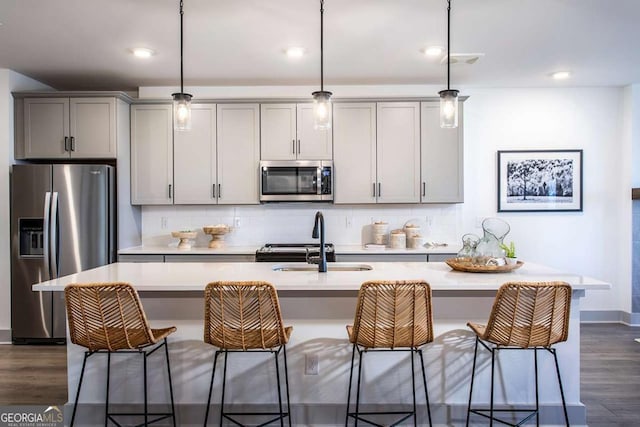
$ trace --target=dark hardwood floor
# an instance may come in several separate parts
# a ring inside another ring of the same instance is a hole
[[[633,328],[617,324],[583,324],[581,328],[581,397],[587,408],[587,420],[590,427],[630,427],[640,426],[640,343],[633,341],[640,336],[640,328]],[[0,405],[37,404],[64,404],[67,400],[66,373],[66,351],[64,346],[22,346],[0,345]]]

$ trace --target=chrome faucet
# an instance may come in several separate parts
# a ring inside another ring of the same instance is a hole
[[[319,210],[315,216],[315,221],[313,230],[312,234],[312,238],[320,238],[320,244],[318,262],[318,272],[322,273],[327,271],[327,265],[325,247],[325,228],[323,215]],[[311,259],[310,262],[314,262]]]

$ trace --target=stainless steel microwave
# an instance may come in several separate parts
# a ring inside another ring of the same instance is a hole
[[[331,161],[295,160],[288,161],[260,161],[260,202],[282,202],[303,201],[328,202],[333,200],[333,165]]]

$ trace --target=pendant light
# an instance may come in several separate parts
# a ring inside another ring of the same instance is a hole
[[[332,93],[324,90],[323,81],[323,28],[324,0],[320,0],[320,50],[321,57],[320,58],[321,84],[320,90],[312,93],[314,101],[313,107],[314,123],[314,129],[319,130],[326,130],[331,128],[331,99]]]
[[[447,0],[448,5],[447,10],[447,89],[439,92],[440,98],[440,126],[443,128],[456,128],[458,125],[458,97],[459,91],[455,89],[450,89],[450,24],[451,4],[451,0]]]
[[[173,100],[173,108],[174,130],[181,131],[187,131],[191,129],[191,103],[192,95],[184,92],[183,73],[183,4],[183,0],[180,0],[180,82],[180,92],[172,94]]]

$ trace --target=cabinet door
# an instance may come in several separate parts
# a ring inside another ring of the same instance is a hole
[[[135,205],[164,205],[173,203],[173,146],[172,123],[172,105],[131,105],[131,203]]]
[[[376,103],[336,103],[333,107],[334,160],[335,188],[334,203],[376,203]]]
[[[217,200],[216,175],[216,104],[192,104],[191,108],[192,120],[192,127],[190,131],[174,131],[174,204],[215,204]]]
[[[298,141],[297,158],[307,160],[332,160],[332,134],[331,129],[327,130],[314,130],[313,104],[297,104],[297,137]]]
[[[261,147],[261,160],[287,160],[296,159],[297,150],[296,131],[296,104],[261,104],[261,110],[260,125],[261,133],[260,137]]]
[[[420,104],[416,102],[384,102],[377,104],[377,153],[378,203],[416,203],[420,201]]]
[[[69,103],[70,115],[70,153],[72,158],[116,158],[116,98],[71,98]]]
[[[435,102],[422,102],[421,107],[421,196],[422,203],[449,203],[456,202],[460,203],[464,201],[463,184],[463,116],[462,111],[464,103],[459,103],[459,124],[457,128],[449,129],[440,128],[439,117],[439,104]]]
[[[68,158],[70,154],[67,150],[69,133],[69,98],[25,98],[24,103],[24,158]]]
[[[260,125],[259,114],[260,110],[258,104],[218,104],[217,111],[217,128],[218,204],[258,204],[258,174],[260,155]]]

